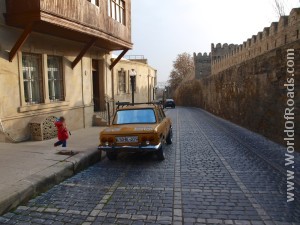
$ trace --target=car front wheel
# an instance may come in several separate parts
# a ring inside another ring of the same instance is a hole
[[[173,134],[172,131],[172,127],[171,127],[168,134],[166,141],[167,144],[172,144],[172,138]]]
[[[157,156],[158,160],[163,161],[165,159],[165,155],[162,145],[157,152]]]

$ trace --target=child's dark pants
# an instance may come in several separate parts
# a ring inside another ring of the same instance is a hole
[[[59,140],[61,141],[57,141],[54,145],[55,147],[61,145],[63,146],[61,147],[66,147],[66,140]]]

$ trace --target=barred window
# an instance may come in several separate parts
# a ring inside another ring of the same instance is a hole
[[[119,87],[119,91],[122,93],[125,93],[126,91],[126,75],[124,70],[122,68],[119,72],[118,70]]]
[[[120,23],[124,25],[125,25],[125,1],[123,0],[107,0],[108,8],[108,16],[112,17],[114,19]]]
[[[24,90],[25,102],[29,104],[35,104],[42,103],[43,101],[43,79],[41,67],[41,55],[25,53],[23,53],[22,56],[22,64],[23,74]]]
[[[62,62],[62,58],[58,56],[49,56],[47,57],[48,77],[49,97],[50,101],[63,101],[64,99],[63,79]]]

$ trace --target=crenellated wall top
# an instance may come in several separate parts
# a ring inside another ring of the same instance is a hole
[[[288,16],[281,16],[278,22],[272,22],[270,27],[266,27],[261,31],[249,38],[241,44],[237,45],[224,43],[224,44],[219,43],[215,45],[216,44],[211,43],[212,61],[212,67],[218,66],[218,71],[225,69],[234,64],[240,63],[245,60],[255,57],[265,52],[295,41],[299,40],[300,20],[300,8],[293,8]]]

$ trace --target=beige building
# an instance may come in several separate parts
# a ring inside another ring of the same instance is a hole
[[[118,62],[127,51],[132,48],[131,37],[131,0],[78,0],[74,1],[64,0],[8,0],[0,2],[0,141],[9,142],[26,140],[33,136],[32,126],[33,121],[41,123],[49,118],[65,116],[69,130],[92,126],[95,112],[106,110],[106,102],[118,100],[129,100],[130,94],[129,88],[128,71],[134,68],[137,73],[137,79],[136,98],[138,102],[153,98],[152,90],[155,83],[156,71],[147,65],[140,62],[124,61]],[[115,50],[122,50],[120,56],[111,61],[111,52]],[[143,97],[139,96],[140,92]]]
[[[135,75],[134,90],[134,103],[143,102],[152,102],[155,98],[155,89],[157,81],[157,72],[155,69],[148,65],[147,60],[141,56],[140,59],[123,59],[114,67],[113,71],[113,83],[111,92],[115,102],[119,101],[122,102],[132,102],[132,95],[131,80],[130,76]]]

